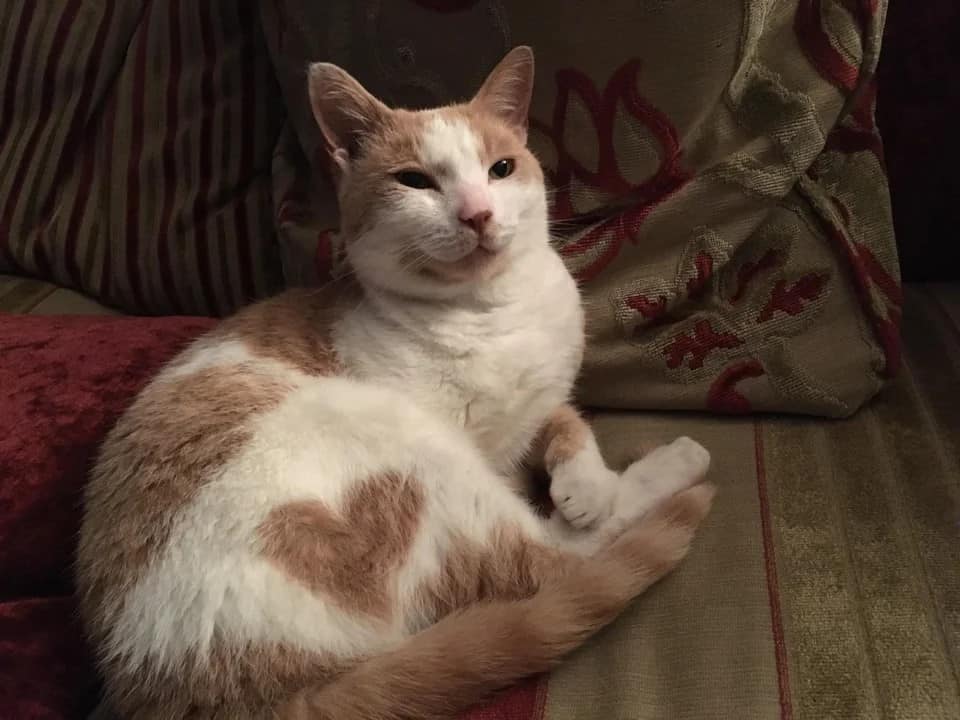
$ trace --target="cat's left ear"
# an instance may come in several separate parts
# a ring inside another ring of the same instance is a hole
[[[509,52],[491,72],[470,104],[481,107],[497,116],[515,130],[524,142],[526,141],[528,116],[534,81],[534,57],[532,49],[527,46],[518,46]]]
[[[384,122],[391,111],[365,89],[359,82],[343,69],[331,63],[315,63],[309,66],[308,90],[313,113],[323,135],[332,158],[341,171],[345,171],[351,159],[356,156],[364,138]]]

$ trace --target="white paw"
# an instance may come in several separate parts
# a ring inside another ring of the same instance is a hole
[[[574,463],[560,465],[555,469],[551,479],[550,494],[556,508],[571,525],[580,529],[593,527],[603,522],[611,515],[618,486],[618,476],[609,470],[595,470],[589,474],[578,472]]]
[[[698,483],[705,477],[710,465],[710,453],[700,444],[688,437],[682,436],[667,444],[656,448],[634,464],[625,473],[625,477],[635,468],[643,475],[667,475],[673,477],[682,484],[678,491]]]
[[[681,437],[668,444],[655,449],[627,468],[623,473],[621,486],[616,503],[617,516],[628,522],[638,519],[655,506],[680,492],[700,483],[706,474],[710,464],[710,454],[704,447],[687,437]]]

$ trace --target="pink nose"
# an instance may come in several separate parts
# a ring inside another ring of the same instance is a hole
[[[486,208],[478,211],[465,210],[461,210],[459,217],[460,221],[475,231],[479,235],[483,234],[492,216],[492,212]]]

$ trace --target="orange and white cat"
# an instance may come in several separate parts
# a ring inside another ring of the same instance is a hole
[[[656,449],[618,474],[606,467],[588,425],[568,403],[584,349],[584,320],[577,287],[549,242],[543,173],[524,143],[534,67],[531,50],[517,47],[496,67],[476,96],[467,104],[415,112],[385,107],[339,67],[321,63],[309,68],[312,107],[334,159],[348,262],[354,279],[349,290],[293,290],[244,310],[187,349],[145,388],[106,439],[87,490],[77,566],[83,616],[115,713],[130,718],[314,718],[328,720],[449,717],[523,676],[545,670],[616,616],[632,599],[678,564],[712,501],[706,450],[686,437]],[[557,512],[540,517],[515,484],[518,466],[544,463]]]

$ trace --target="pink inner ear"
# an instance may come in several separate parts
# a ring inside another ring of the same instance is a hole
[[[479,216],[486,214],[492,214],[492,206],[490,194],[487,188],[476,184],[464,185],[459,188],[459,205],[458,214],[459,218],[465,222]]]

